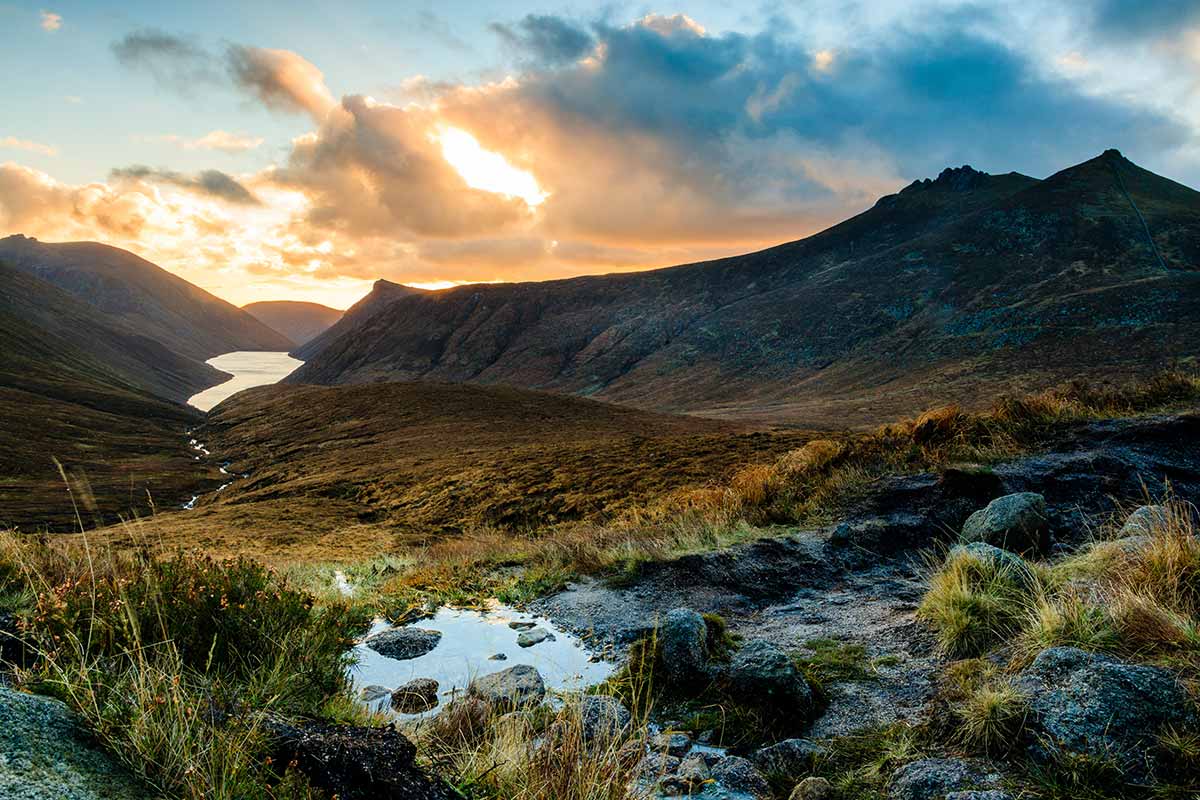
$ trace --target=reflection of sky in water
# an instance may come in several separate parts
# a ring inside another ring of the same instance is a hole
[[[234,376],[230,380],[205,390],[189,398],[188,403],[202,411],[207,411],[225,399],[240,391],[253,387],[277,383],[301,365],[302,361],[293,358],[284,352],[236,351],[211,358],[205,363]]]
[[[442,608],[432,617],[417,621],[414,626],[443,632],[443,636],[435,649],[419,658],[401,661],[388,658],[360,643],[354,650],[359,663],[350,670],[356,688],[378,685],[393,689],[415,678],[431,678],[438,681],[441,705],[449,701],[453,690],[464,691],[473,677],[503,670],[519,664],[528,664],[538,669],[548,689],[580,689],[602,682],[612,672],[612,665],[604,662],[589,663],[591,654],[576,636],[557,627],[548,620],[497,604],[486,611]],[[512,621],[534,622],[557,637],[527,648],[517,646],[518,631],[507,626]],[[389,697],[384,697],[372,704],[381,709],[389,708]],[[373,634],[389,626],[378,619],[370,629]],[[488,658],[497,653],[505,654],[508,660],[494,661]]]

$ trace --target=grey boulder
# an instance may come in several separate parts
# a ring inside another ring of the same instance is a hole
[[[738,650],[729,666],[728,677],[732,693],[756,705],[787,713],[807,714],[811,709],[813,701],[811,690],[806,681],[789,657],[775,645],[765,640],[750,640]]]
[[[365,643],[368,647],[386,657],[398,660],[410,660],[424,655],[435,649],[442,637],[441,631],[405,626],[385,630],[368,638]]]
[[[764,772],[781,776],[794,780],[811,770],[817,757],[824,752],[824,748],[806,739],[793,738],[781,741],[775,744],[761,748],[753,753],[750,758],[757,768]]]
[[[771,793],[769,784],[749,760],[735,756],[726,756],[718,761],[710,770],[712,778],[723,788],[731,792],[746,794],[754,798],[769,798]]]
[[[526,707],[540,703],[546,692],[544,681],[536,668],[528,665],[517,665],[508,669],[480,677],[472,681],[468,689],[469,694],[497,707],[510,709]]]
[[[888,792],[888,800],[943,800],[951,793],[974,790],[994,790],[1000,785],[1001,775],[986,762],[970,759],[948,758],[928,758],[909,763],[897,770],[892,779]]]
[[[439,701],[438,697],[439,683],[435,680],[427,678],[417,678],[397,688],[391,695],[391,707],[401,713],[412,714],[425,712],[437,706]]]
[[[544,641],[554,641],[556,637],[544,628],[536,627],[531,629],[522,631],[518,636],[517,641],[518,646],[525,648],[531,647]]]
[[[691,609],[680,608],[671,611],[667,614],[658,631],[658,642],[666,680],[672,683],[685,683],[693,681],[703,674],[706,662],[705,652],[707,635],[707,626],[701,614]]]
[[[1049,546],[1046,503],[1042,495],[1030,492],[1024,492],[1004,496],[991,501],[986,507],[971,514],[963,525],[961,537],[962,542],[984,542],[1000,548],[1017,552],[1044,552]]]
[[[1164,527],[1169,522],[1169,514],[1167,508],[1161,505],[1144,505],[1135,509],[1126,520],[1119,532],[1119,537],[1148,536]]]
[[[585,741],[605,740],[615,737],[627,730],[631,723],[631,715],[624,705],[614,697],[602,695],[587,695],[580,702],[580,713],[583,737]]]

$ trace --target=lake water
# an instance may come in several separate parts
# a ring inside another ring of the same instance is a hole
[[[603,681],[611,674],[613,667],[610,663],[594,660],[579,638],[543,618],[495,603],[485,611],[441,607],[432,617],[416,621],[413,626],[442,632],[442,639],[430,653],[414,659],[401,661],[382,656],[361,642],[355,649],[358,663],[351,669],[351,678],[357,688],[375,685],[393,689],[415,678],[431,678],[439,682],[440,703],[434,714],[453,696],[465,691],[472,678],[524,664],[537,668],[549,689],[580,690]],[[525,649],[516,644],[519,631],[509,627],[509,622],[532,623],[551,633],[554,638]],[[389,698],[385,696],[369,703],[380,710],[389,709]],[[371,630],[372,634],[388,628],[387,622],[377,619]],[[504,654],[504,660],[490,660],[496,654]]]
[[[206,363],[233,376],[230,380],[205,390],[189,398],[188,403],[202,411],[206,412],[233,394],[253,387],[277,383],[304,363],[283,352],[235,351],[211,358]]]

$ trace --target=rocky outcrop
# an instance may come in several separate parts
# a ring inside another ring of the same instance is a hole
[[[440,631],[407,626],[381,631],[366,640],[365,644],[373,650],[389,658],[400,660],[410,660],[424,655],[436,648],[443,635]]]
[[[1003,496],[992,501],[984,508],[972,514],[963,525],[961,539],[965,542],[982,542],[1004,549],[1022,553],[1046,552],[1049,545],[1046,502],[1042,495],[1031,492],[1022,492]]]
[[[27,800],[54,798],[62,800],[142,800],[154,794],[100,749],[67,706],[55,699],[27,694],[0,686],[0,797]]]
[[[479,677],[472,681],[468,690],[471,696],[478,698],[500,709],[524,708],[540,703],[546,694],[546,688],[542,677],[536,668],[528,665],[517,665],[506,670]]]
[[[373,727],[306,722],[293,723],[278,717],[266,717],[262,725],[269,738],[273,760],[280,765],[294,763],[313,785],[343,800],[376,800],[381,797],[402,797],[408,800],[452,800],[459,796],[441,781],[430,777],[414,765],[416,747],[393,726]]]
[[[948,758],[929,758],[909,763],[897,770],[892,779],[888,792],[888,800],[941,800],[956,792],[978,790],[992,790],[999,787],[1001,775],[987,762],[970,759]]]
[[[728,679],[731,693],[749,703],[784,713],[804,716],[811,710],[813,701],[811,689],[790,658],[775,645],[765,640],[753,640],[746,643],[738,650],[728,668]]]
[[[1061,755],[1085,757],[1112,764],[1134,782],[1153,776],[1159,764],[1158,737],[1169,725],[1182,729],[1198,724],[1186,691],[1168,669],[1124,663],[1111,657],[1070,647],[1054,647],[1041,652],[1015,685],[1029,697],[1030,714],[1027,725],[1033,738],[1028,750],[1032,759],[1049,764]]]

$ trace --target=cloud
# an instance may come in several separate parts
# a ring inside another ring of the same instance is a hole
[[[264,143],[264,138],[236,134],[217,129],[210,132],[199,138],[189,138],[171,134],[155,137],[146,137],[147,140],[167,142],[178,146],[186,150],[203,150],[220,151],[228,153],[239,153],[258,148]]]
[[[1189,29],[1200,26],[1200,3],[1195,0],[1094,0],[1092,25],[1096,31],[1107,38],[1116,39],[1174,37]]]
[[[56,156],[58,153],[57,149],[53,146],[30,140],[25,140],[10,136],[0,138],[0,148],[17,149],[39,154],[46,156]]]
[[[531,55],[535,61],[550,65],[558,65],[577,60],[588,54],[595,46],[594,37],[582,27],[556,16],[530,14],[513,25],[494,23],[489,26],[506,44],[524,54]]]
[[[129,34],[111,45],[111,49],[119,62],[128,68],[146,70],[160,85],[189,95],[199,84],[217,85],[222,80],[218,65],[213,56],[193,41],[154,29],[143,29]]]
[[[306,112],[319,120],[337,103],[325,84],[323,73],[309,61],[290,51],[234,45],[228,48],[226,55],[229,72],[236,85],[256,96],[269,108],[287,112]]]
[[[205,170],[193,176],[169,170],[151,168],[143,165],[136,165],[129,167],[111,170],[111,178],[116,181],[131,180],[168,183],[178,187],[219,198],[230,203],[241,205],[256,205],[260,202],[248,189],[233,177],[218,170]]]
[[[60,14],[45,10],[40,11],[40,27],[47,32],[53,32],[57,31],[62,27],[63,19]]]

